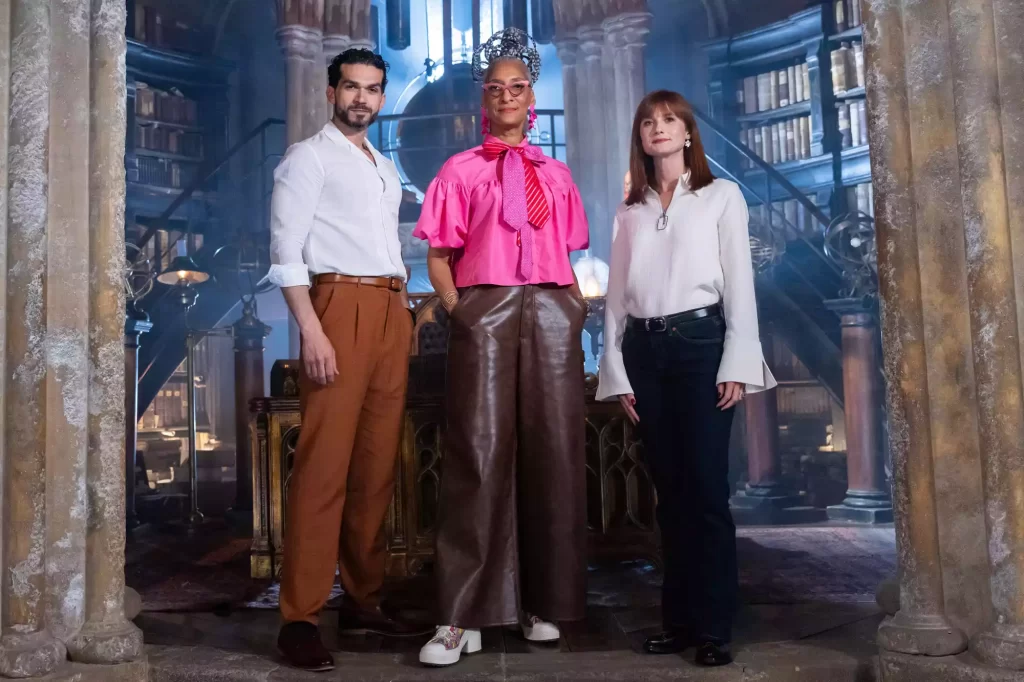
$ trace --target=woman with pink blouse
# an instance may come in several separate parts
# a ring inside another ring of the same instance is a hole
[[[481,627],[519,624],[530,641],[558,641],[560,634],[556,622],[581,619],[584,615],[586,519],[585,505],[583,359],[581,332],[588,307],[575,281],[568,253],[588,247],[588,227],[580,196],[567,167],[528,143],[525,133],[535,120],[533,84],[539,74],[539,55],[524,32],[511,28],[496,34],[474,53],[474,75],[483,83],[482,112],[486,134],[483,145],[451,157],[428,188],[415,235],[429,242],[428,268],[431,281],[450,316],[447,380],[447,433],[436,544],[440,623],[437,633],[421,650],[420,661],[431,666],[457,663],[462,652],[479,652]]]

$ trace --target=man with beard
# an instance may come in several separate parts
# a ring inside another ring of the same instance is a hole
[[[394,488],[399,436],[405,400],[412,322],[405,289],[406,274],[398,234],[398,214],[402,191],[396,167],[369,144],[365,134],[384,104],[388,65],[379,56],[365,49],[351,49],[334,58],[328,70],[327,98],[334,108],[333,118],[317,135],[291,146],[276,170],[271,213],[271,269],[267,279],[280,286],[301,333],[300,403],[303,423],[287,490],[286,557],[282,568],[280,606],[284,622],[277,644],[290,664],[308,670],[330,670],[334,663],[320,636],[317,622],[339,572],[345,595],[339,617],[340,632],[412,635],[422,632],[398,620],[381,608],[380,592],[384,575],[386,548],[381,530]]]

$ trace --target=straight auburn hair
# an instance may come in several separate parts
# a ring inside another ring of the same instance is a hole
[[[642,141],[641,128],[644,121],[653,118],[654,114],[660,110],[667,110],[683,121],[690,136],[690,146],[683,149],[684,158],[689,174],[688,185],[693,192],[712,183],[716,179],[711,171],[705,154],[695,116],[691,105],[680,93],[666,90],[657,90],[646,95],[638,106],[634,119],[630,147],[630,187],[625,202],[628,206],[646,202],[646,192],[655,178],[655,167],[653,158],[645,152]]]

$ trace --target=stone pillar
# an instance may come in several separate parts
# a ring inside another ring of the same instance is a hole
[[[124,615],[125,478],[124,233],[126,94],[125,3],[114,0],[66,0],[58,12],[35,0],[12,0],[0,15],[0,115],[3,120],[0,152],[5,155],[0,245],[7,265],[1,332],[5,393],[2,422],[3,534],[0,591],[0,676],[26,678],[57,673],[55,679],[145,679],[143,656],[141,633]],[[75,663],[66,665],[66,651]]]
[[[641,1],[629,3],[636,6],[636,10],[617,15],[604,20],[602,24],[606,41],[606,73],[608,77],[608,92],[615,93],[612,101],[608,103],[610,120],[612,120],[609,155],[609,191],[613,197],[621,197],[624,176],[629,168],[631,132],[636,109],[646,92],[644,50],[650,29],[651,15],[644,9],[645,3]]]
[[[878,330],[874,310],[865,306],[861,299],[843,299],[829,302],[829,307],[840,315],[842,330],[842,355],[848,488],[846,497],[842,503],[828,508],[829,519],[865,523],[888,523],[893,521],[892,501],[886,485],[882,449],[882,385],[877,347]]]
[[[326,72],[324,68],[323,49],[324,0],[277,0],[279,27],[277,37],[284,55],[286,68],[286,138],[289,145],[296,143],[316,133],[327,122],[321,117],[326,111],[323,101],[326,97]],[[298,326],[289,314],[289,357],[298,358],[300,353],[300,340]]]
[[[147,314],[129,305],[129,313],[126,317],[124,335],[125,357],[125,440],[126,528],[129,532],[139,526],[136,505],[136,484],[135,473],[137,464],[138,434],[138,355],[141,335],[150,332],[153,326]]]
[[[577,91],[579,130],[588,132],[586,142],[581,139],[578,159],[584,172],[577,182],[587,211],[590,228],[590,253],[607,263],[610,257],[611,225],[615,208],[621,200],[618,192],[610,194],[610,175],[619,175],[610,165],[609,150],[614,147],[614,133],[608,120],[612,104],[605,91],[604,56],[604,32],[598,25],[579,29],[579,49]]]
[[[1024,463],[1021,456],[1024,426],[1020,340],[1024,309],[1024,117],[1024,77],[1015,61],[1024,51],[1024,7],[1010,0],[925,0],[918,2],[865,1],[865,46],[882,311],[883,344],[888,382],[898,550],[900,555],[900,610],[879,629],[883,680],[949,679],[1010,680],[1014,675],[998,668],[1024,670]],[[969,639],[973,657],[954,657]]]
[[[808,523],[822,520],[824,512],[804,504],[804,496],[791,488],[783,479],[778,425],[777,388],[749,395],[744,399],[745,429],[748,470],[748,480],[743,491],[736,494],[730,501],[734,521],[739,524],[758,525]],[[762,330],[762,348],[768,361],[773,357],[771,336],[766,325]]]
[[[563,100],[563,125],[565,137],[566,153],[567,162],[575,178],[580,179],[584,173],[580,160],[579,125],[580,109],[578,101],[578,90],[577,59],[579,47],[579,41],[574,37],[560,37],[555,42],[558,56],[562,66]]]
[[[253,513],[253,483],[252,470],[253,456],[249,434],[249,404],[252,399],[263,397],[266,393],[264,383],[264,340],[272,329],[256,318],[255,299],[243,302],[243,316],[233,325],[235,358],[235,411],[236,433],[236,497],[233,509],[234,514],[241,522],[247,519],[250,533]]]

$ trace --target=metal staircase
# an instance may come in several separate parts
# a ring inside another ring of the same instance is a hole
[[[231,203],[223,213],[243,216],[248,195],[242,189],[256,181],[260,189],[259,225],[249,226],[235,222],[221,233],[206,234],[202,249],[190,255],[203,270],[211,274],[210,280],[196,288],[199,294],[196,304],[189,312],[186,325],[185,311],[176,295],[176,287],[153,282],[134,305],[147,312],[153,324],[152,332],[142,335],[139,354],[138,408],[136,418],[140,418],[166,382],[185,358],[187,328],[210,329],[216,326],[243,297],[256,293],[255,287],[268,263],[265,252],[269,194],[266,169],[275,167],[281,151],[268,149],[268,131],[284,125],[284,120],[267,119],[245,135],[222,156],[204,168],[195,178],[156,219],[148,221],[146,230],[130,251],[144,255],[145,248],[160,230],[177,230],[171,222],[176,212],[183,206],[215,176],[238,163],[243,152],[251,151],[254,144],[259,143],[258,161],[236,176],[236,183],[219,192]],[[168,252],[172,252],[187,235],[179,232],[155,260],[160,264]],[[152,269],[148,274],[154,281],[159,272]]]
[[[826,235],[832,220],[781,173],[727,133],[722,126],[700,110],[695,110],[709,154],[708,159],[716,175],[736,182],[741,188],[751,209],[752,218],[759,213],[761,220],[751,219],[751,232],[754,260],[758,273],[757,290],[762,317],[771,322],[786,344],[839,404],[843,404],[840,321],[838,315],[827,307],[826,301],[845,297],[843,270],[827,255]],[[782,201],[796,201],[804,220],[795,222],[777,207]],[[755,186],[737,169],[745,165],[762,172]]]

